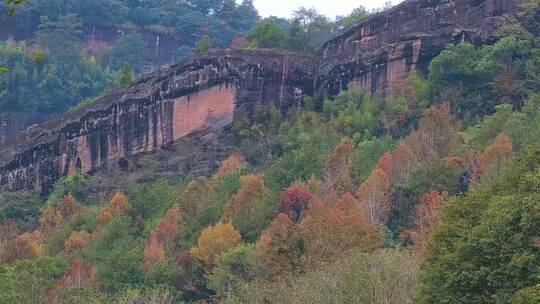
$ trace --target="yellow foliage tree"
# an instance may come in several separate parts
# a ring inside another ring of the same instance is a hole
[[[132,206],[128,203],[127,198],[123,193],[117,192],[112,198],[109,204],[104,208],[100,212],[97,217],[98,223],[102,226],[106,225],[112,218],[113,216],[123,214],[127,214],[131,210]]]
[[[198,241],[197,246],[191,249],[192,255],[200,259],[210,266],[214,264],[216,257],[220,255],[220,254],[238,246],[241,242],[241,237],[239,233],[232,224],[219,222],[221,223],[206,228],[202,231]]]
[[[21,259],[35,259],[43,255],[44,249],[40,242],[40,236],[38,231],[31,233],[24,233],[15,238],[5,251],[2,257],[2,261],[8,263]]]
[[[57,210],[51,206],[49,206],[43,210],[41,215],[38,221],[43,231],[50,231],[58,227],[64,223],[64,219],[60,212],[57,212]]]
[[[70,236],[64,243],[64,248],[67,253],[70,254],[74,253],[77,250],[84,248],[92,238],[92,234],[89,233],[85,231],[74,231]]]

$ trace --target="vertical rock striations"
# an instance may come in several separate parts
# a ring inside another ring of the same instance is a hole
[[[389,11],[366,19],[332,38],[323,46],[322,61],[318,83],[323,93],[334,95],[346,88],[350,82],[355,82],[375,93],[383,97],[390,95],[392,90],[403,86],[411,72],[427,73],[427,68],[431,60],[441,52],[448,43],[470,42],[476,45],[492,43],[497,29],[503,20],[502,16],[506,13],[514,11],[520,0],[408,0]]]

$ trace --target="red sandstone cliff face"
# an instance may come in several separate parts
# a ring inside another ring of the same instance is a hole
[[[318,82],[322,92],[331,95],[337,94],[340,90],[345,89],[350,82],[358,83],[372,92],[384,97],[392,93],[392,90],[402,88],[411,72],[426,73],[430,61],[442,51],[448,43],[472,42],[475,46],[494,42],[494,34],[502,20],[502,15],[513,11],[521,0],[409,0],[385,13],[366,19],[329,40],[324,46],[322,52],[322,61]]]
[[[112,93],[96,103],[67,114],[0,143],[3,148],[0,160],[4,164],[0,169],[0,183],[13,189],[28,188],[46,189],[57,180],[75,170],[90,172],[118,159],[151,151],[198,131],[219,130],[233,122],[234,112],[238,106],[250,112],[256,103],[274,103],[282,108],[300,102],[304,94],[313,95],[313,86],[316,65],[311,59],[277,52],[257,51],[222,50],[173,67],[160,70],[147,76],[130,86]]]
[[[0,183],[14,189],[27,188],[48,189],[55,181],[77,169],[87,173],[115,161],[141,153],[150,152],[196,132],[221,129],[234,121],[234,111],[238,108],[251,112],[256,104],[273,103],[283,110],[301,102],[304,95],[334,95],[354,81],[384,97],[404,85],[410,73],[417,71],[425,73],[429,63],[447,44],[468,41],[478,45],[494,41],[494,34],[504,13],[512,12],[519,0],[409,0],[388,12],[369,18],[329,40],[323,47],[320,65],[309,58],[270,51],[222,50],[178,65],[151,73],[130,86],[109,94],[96,103],[77,110],[6,140],[0,142]]]

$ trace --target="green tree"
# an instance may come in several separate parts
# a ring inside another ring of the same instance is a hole
[[[250,46],[254,48],[266,48],[270,49],[275,48],[283,48],[285,40],[284,36],[276,22],[270,19],[264,19],[256,24],[251,30],[248,38],[251,42]]]
[[[291,28],[291,37],[294,42],[293,49],[307,53],[313,52],[320,47],[321,47],[331,33],[332,26],[327,18],[316,10],[314,8],[308,9],[304,7],[301,7],[294,11],[294,16]]]
[[[61,17],[58,21],[55,21],[46,16],[42,16],[40,20],[39,30],[35,33],[37,42],[41,46],[46,49],[55,56],[76,56],[76,55],[81,47],[82,41],[82,25],[77,16],[73,14],[69,14]]]
[[[340,26],[344,28],[347,28],[353,25],[370,16],[370,12],[363,6],[361,6],[355,9],[354,9],[352,13],[345,17],[341,17],[336,20],[336,23]]]
[[[261,263],[258,259],[255,253],[255,249],[253,245],[241,245],[220,255],[217,260],[216,265],[208,276],[208,286],[220,297],[224,297],[234,292],[241,292],[245,285],[259,281],[265,277],[266,271]]]
[[[210,38],[208,35],[204,35],[197,43],[195,46],[194,53],[197,56],[203,55],[212,49],[212,43]]]
[[[115,44],[111,57],[110,61],[113,68],[119,69],[123,66],[125,62],[129,62],[132,67],[135,71],[141,71],[144,62],[141,54],[143,54],[147,48],[147,44],[143,36],[136,31],[132,31],[118,39]]]
[[[422,272],[422,281],[424,285],[421,297],[422,303],[455,303],[459,302],[472,303],[510,303],[516,292],[521,289],[536,286],[539,282],[540,251],[537,247],[540,230],[540,188],[536,185],[540,184],[540,146],[534,146],[527,149],[501,179],[493,185],[477,189],[465,196],[456,198],[448,203],[443,210],[443,222],[434,232],[432,241]]]
[[[31,261],[30,260],[18,261],[13,264],[0,266],[0,303],[48,303],[47,292],[55,287],[57,282],[67,269],[67,263],[56,258],[45,257]]]
[[[134,75],[133,70],[128,62],[126,62],[122,67],[122,68],[120,72],[119,79],[118,81],[121,86],[127,85],[133,82],[134,80]]]
[[[94,265],[99,280],[107,291],[114,292],[121,290],[128,286],[132,286],[141,282],[142,278],[141,268],[143,257],[142,247],[135,245],[131,227],[132,221],[123,215],[119,215],[114,217],[103,229],[97,239],[84,248],[83,257]]]
[[[390,137],[379,137],[381,138],[376,138],[365,140],[359,143],[354,153],[349,171],[356,185],[362,182],[370,175],[372,170],[374,169],[378,159],[385,153],[394,149],[395,145],[395,141]]]

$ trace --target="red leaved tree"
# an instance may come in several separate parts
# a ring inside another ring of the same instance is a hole
[[[283,190],[280,196],[280,205],[279,212],[288,215],[291,220],[295,222],[299,222],[302,218],[305,212],[309,207],[310,202],[314,199],[314,194],[308,189],[297,184]]]

